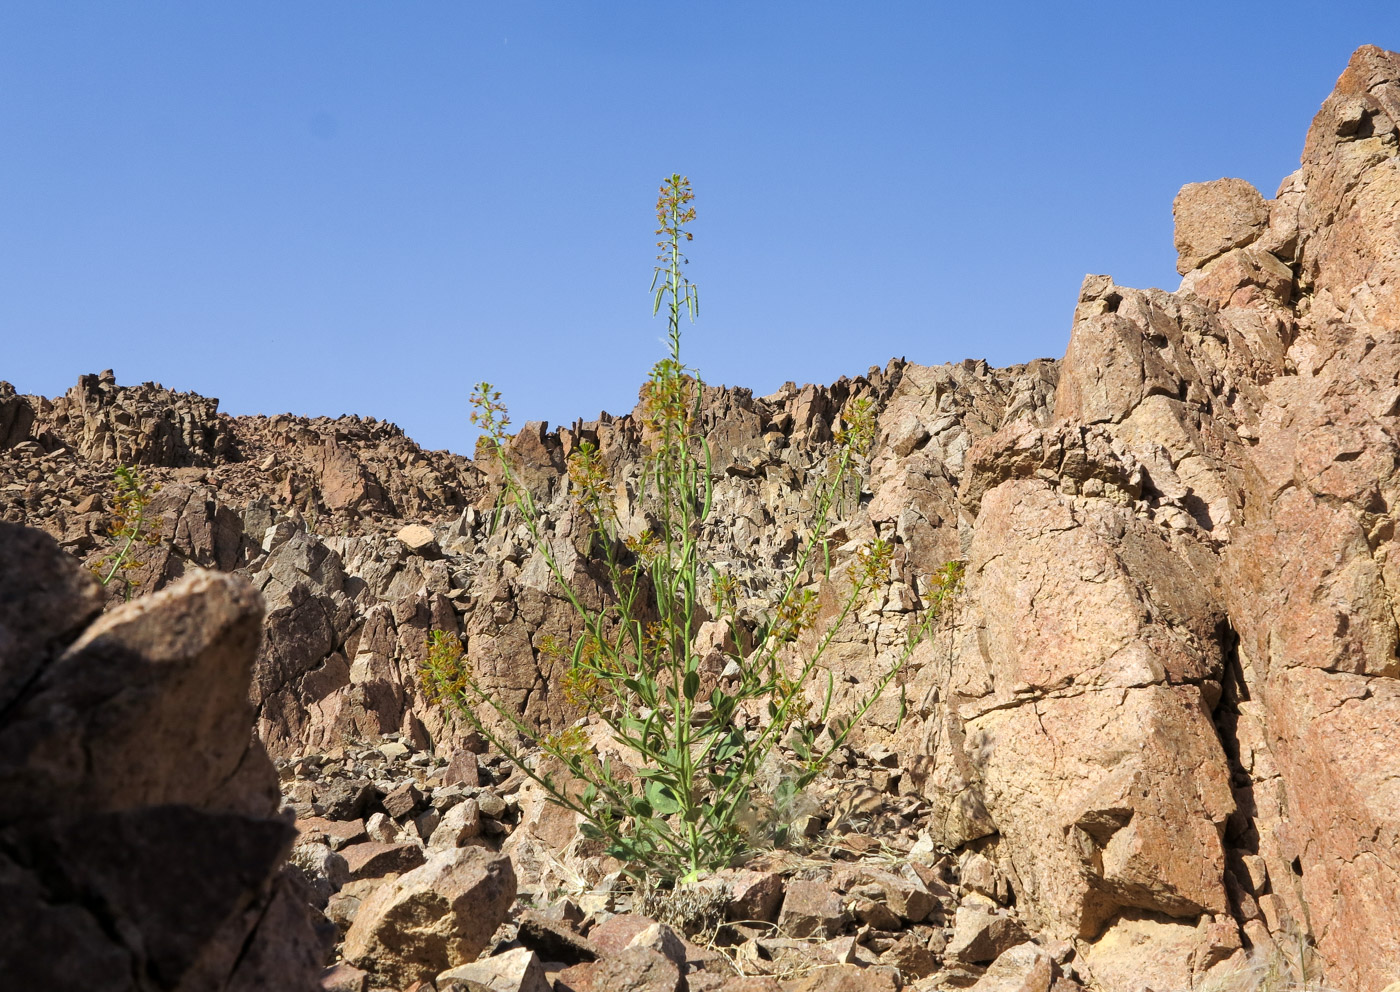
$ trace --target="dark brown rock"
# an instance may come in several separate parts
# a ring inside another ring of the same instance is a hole
[[[26,397],[18,396],[10,383],[0,381],[0,450],[4,450],[30,438],[35,416],[33,408]]]
[[[0,711],[6,710],[63,647],[72,642],[101,609],[103,597],[95,577],[57,547],[51,538],[41,532],[13,524],[0,522]]]
[[[836,936],[844,926],[847,920],[841,896],[828,880],[789,881],[778,920],[778,929],[785,935],[798,938],[815,937],[826,938]]]
[[[678,966],[660,953],[650,948],[635,947],[625,949],[596,962],[575,965],[560,973],[556,985],[558,992],[657,992],[688,992],[688,983]]]
[[[458,749],[453,752],[452,758],[443,774],[443,783],[449,785],[456,784],[474,788],[481,785],[480,773],[476,754],[466,749]]]
[[[780,874],[774,872],[739,870],[720,875],[729,890],[730,900],[726,910],[727,919],[733,921],[775,922],[783,899],[784,883]]]
[[[386,843],[375,841],[365,841],[346,846],[338,852],[344,857],[352,879],[377,878],[392,873],[404,873],[424,864],[425,858],[422,848],[412,843]]]
[[[314,806],[318,811],[318,818],[348,822],[360,821],[367,809],[379,796],[373,784],[366,780],[346,780],[338,779],[316,789]]]
[[[518,932],[517,938],[522,945],[535,951],[542,960],[570,965],[595,960],[598,956],[598,950],[594,943],[581,935],[568,923],[548,917],[536,910],[527,909],[517,918]]]
[[[395,788],[382,799],[381,803],[389,816],[397,820],[410,814],[421,804],[423,796],[412,782],[404,782]]]
[[[889,949],[880,955],[881,962],[896,968],[906,981],[926,977],[938,969],[938,960],[925,944],[912,934],[906,933]]]
[[[38,661],[0,726],[0,956],[0,972],[18,987],[120,989],[153,987],[250,991],[272,981],[289,990],[314,988],[327,947],[319,915],[307,905],[308,893],[282,867],[296,831],[277,815],[276,776],[264,752],[250,737],[252,713],[245,695],[259,635],[260,603],[244,580],[199,572],[163,592],[118,608],[95,622],[56,658],[52,655],[91,611],[92,583],[71,565],[49,572],[56,550],[17,528],[0,525],[0,561],[18,553],[30,556],[45,581],[0,595],[5,648],[36,652]],[[38,623],[56,612],[61,620],[47,633]]]

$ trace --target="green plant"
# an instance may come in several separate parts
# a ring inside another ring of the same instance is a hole
[[[739,611],[739,580],[706,561],[700,533],[713,509],[711,457],[699,423],[704,383],[681,359],[682,319],[698,315],[698,290],[683,273],[694,210],[689,180],[674,174],[662,184],[657,209],[660,254],[652,283],[654,311],[668,316],[667,355],[653,367],[642,392],[641,415],[646,452],[642,495],[649,527],[644,533],[625,533],[614,505],[610,470],[596,446],[583,442],[569,460],[568,476],[576,513],[588,522],[594,555],[601,561],[609,596],[598,605],[587,603],[562,572],[531,491],[517,478],[508,452],[509,416],[497,390],[482,382],[474,392],[472,422],[483,429],[478,451],[494,458],[509,508],[516,512],[577,616],[582,632],[570,647],[546,642],[540,649],[568,663],[561,687],[565,699],[601,720],[614,740],[637,755],[630,769],[598,757],[582,725],[541,737],[476,681],[456,635],[432,631],[423,676],[426,693],[458,713],[543,787],[553,801],[582,815],[582,830],[639,874],[682,881],[735,861],[763,839],[754,827],[755,779],[782,745],[795,756],[769,806],[779,809],[810,783],[892,682],[961,579],[961,565],[950,564],[933,585],[939,591],[911,627],[903,653],[842,719],[832,714],[833,679],[820,691],[821,660],[847,617],[890,579],[894,547],[879,539],[859,551],[832,583],[838,598],[821,624],[818,591],[803,582],[822,555],[823,573],[830,579],[830,548],[814,536],[824,534],[850,478],[867,456],[875,435],[874,403],[860,397],[846,404],[832,457],[834,463],[817,501],[811,532],[755,630]],[[737,676],[704,684],[695,635],[708,617],[727,623]],[[567,777],[528,761],[521,740],[538,747]],[[781,828],[763,835],[783,842]]]
[[[160,534],[150,530],[147,512],[151,496],[160,489],[158,484],[148,484],[136,469],[119,464],[114,472],[113,491],[113,522],[109,531],[114,543],[112,549],[94,565],[93,570],[102,586],[107,586],[119,575],[124,583],[124,595],[128,600],[137,581],[125,573],[141,567],[146,564],[135,556],[139,545],[154,546],[160,542]]]

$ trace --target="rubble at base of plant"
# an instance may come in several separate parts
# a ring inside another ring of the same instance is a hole
[[[768,851],[691,884],[658,890],[628,875],[617,860],[592,852],[576,831],[576,816],[548,802],[542,790],[502,758],[461,749],[443,755],[418,750],[394,736],[280,760],[284,800],[297,817],[299,840],[291,856],[342,936],[326,985],[338,989],[423,988],[474,990],[467,980],[493,990],[711,989],[750,988],[756,990],[996,988],[1014,979],[1024,988],[1076,987],[1075,948],[1068,942],[1037,941],[1016,912],[1013,889],[989,858],[970,850],[957,854],[941,850],[915,827],[929,814],[926,802],[897,792],[898,774],[887,751],[865,756],[848,749],[839,770],[812,787],[801,849]],[[421,960],[413,982],[388,986],[403,965],[350,947],[361,907],[381,889],[408,884],[447,852],[463,848],[507,857],[517,883],[517,901],[500,912],[489,944],[474,961],[442,966],[442,958]],[[614,985],[610,970],[621,968],[636,985]]]

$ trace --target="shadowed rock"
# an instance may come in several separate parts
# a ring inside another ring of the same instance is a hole
[[[247,688],[260,634],[261,604],[244,580],[205,572],[98,619],[55,659],[53,652],[93,610],[95,580],[47,538],[0,523],[0,562],[13,565],[23,555],[24,571],[0,571],[0,644],[6,644],[5,671],[34,671],[22,686],[9,681],[11,700],[0,719],[0,972],[18,988],[234,990],[262,988],[311,989],[325,951],[304,891],[281,871],[295,831],[277,815],[276,777],[262,748],[252,740]],[[15,576],[42,576],[44,581],[23,588]]]

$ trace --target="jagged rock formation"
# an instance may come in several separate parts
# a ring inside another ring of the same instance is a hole
[[[901,361],[825,388],[790,386],[761,399],[741,389],[707,389],[702,425],[715,457],[716,510],[704,536],[714,556],[755,597],[791,570],[847,399],[867,396],[878,409],[879,434],[863,485],[832,532],[840,561],[876,535],[896,544],[895,573],[880,602],[849,619],[829,659],[849,693],[889,662],[934,569],[953,557],[967,561],[967,584],[954,612],[904,672],[909,715],[896,726],[897,706],[878,707],[856,747],[899,756],[884,785],[927,809],[910,833],[992,866],[1019,918],[1045,942],[1065,941],[1071,974],[1106,990],[1198,986],[1255,955],[1309,948],[1327,981],[1347,991],[1380,988],[1400,975],[1400,642],[1390,561],[1400,468],[1400,56],[1369,47],[1358,50],[1309,130],[1300,167],[1269,200],[1239,179],[1189,185],[1175,200],[1181,288],[1175,293],[1119,287],[1106,275],[1085,278],[1065,358],[994,371],[974,361],[931,369]],[[559,729],[578,716],[562,699],[544,637],[568,638],[574,622],[518,521],[502,509],[490,466],[418,449],[391,426],[356,419],[222,418],[207,400],[88,377],[62,401],[23,397],[0,385],[0,514],[44,527],[73,552],[92,559],[105,551],[103,503],[113,457],[139,462],[165,486],[152,505],[165,540],[138,574],[154,589],[196,566],[247,572],[269,605],[253,692],[261,738],[279,756],[395,733],[419,749],[460,745],[416,687],[428,630],[460,629],[480,679],[537,726]],[[644,444],[639,418],[624,415],[554,430],[530,423],[513,440],[510,457],[546,515],[554,553],[581,584],[593,582],[564,475],[569,454],[584,440],[597,444],[611,470],[621,519],[638,534],[646,525],[637,490]]]
[[[203,571],[168,589],[97,618],[103,599],[93,577],[39,532],[0,522],[0,917],[0,972],[8,987],[131,990],[313,989],[325,951],[300,884],[280,871],[295,833],[278,812],[276,774],[262,747],[252,738],[247,688],[260,632],[261,607],[244,580]]]

